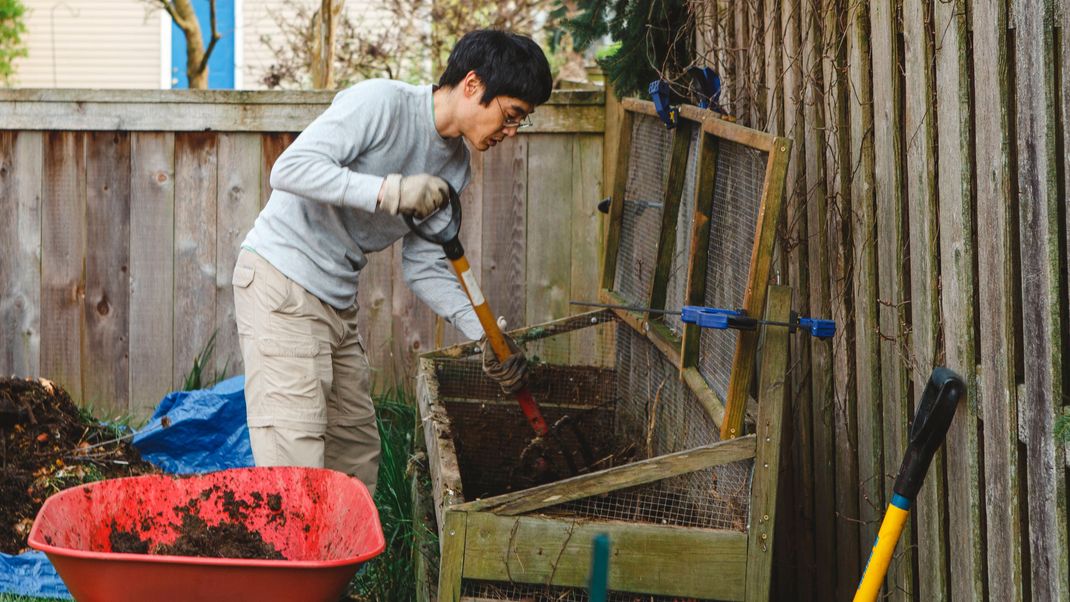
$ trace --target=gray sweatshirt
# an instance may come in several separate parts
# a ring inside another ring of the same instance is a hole
[[[417,86],[389,80],[367,80],[339,93],[326,111],[312,122],[276,161],[269,180],[274,192],[243,243],[316,297],[339,310],[355,304],[360,271],[367,263],[366,254],[386,249],[402,238],[402,271],[405,282],[424,303],[474,341],[484,334],[467,296],[449,268],[441,247],[423,240],[410,232],[401,217],[377,211],[377,196],[386,175],[427,173],[440,176],[460,192],[470,179],[469,152],[461,138],[443,139],[435,129],[431,86]],[[438,229],[448,220],[448,209],[432,217],[428,228]]]

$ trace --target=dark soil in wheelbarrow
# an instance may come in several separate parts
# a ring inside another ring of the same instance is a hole
[[[46,498],[63,489],[98,480],[159,472],[154,466],[141,460],[136,450],[124,440],[117,440],[123,435],[117,427],[105,425],[78,409],[61,387],[47,380],[0,378],[0,513],[0,552],[17,554],[27,549],[27,538],[36,513]]]
[[[286,520],[286,516],[282,511],[282,499],[279,493],[265,494],[256,491],[250,495],[251,501],[240,500],[233,491],[216,486],[205,490],[185,503],[173,508],[181,522],[172,526],[179,536],[172,544],[158,544],[142,537],[138,530],[144,533],[153,533],[159,530],[152,517],[145,518],[134,530],[122,530],[113,523],[109,540],[114,552],[127,553],[222,558],[281,560],[286,559],[275,547],[264,541],[260,533],[245,527],[248,511],[265,507],[274,513],[271,519]],[[217,524],[210,525],[197,513],[201,502],[209,500],[213,496],[220,496],[227,519]]]

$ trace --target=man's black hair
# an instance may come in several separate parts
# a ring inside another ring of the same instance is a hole
[[[487,105],[497,96],[509,96],[528,102],[533,106],[542,104],[551,97],[552,79],[548,62],[541,48],[529,37],[504,31],[484,29],[470,32],[463,36],[451,51],[446,68],[439,81],[439,86],[456,87],[470,71],[474,71],[486,87],[480,103]]]

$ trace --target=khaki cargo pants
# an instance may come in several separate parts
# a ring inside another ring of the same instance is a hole
[[[370,371],[362,338],[357,330],[357,305],[341,311],[323,302],[274,268],[267,260],[244,248],[240,253],[233,273],[235,312],[246,377],[245,391],[251,444],[256,466],[293,466],[326,467],[358,477],[374,494],[380,453],[380,443],[370,391]]]

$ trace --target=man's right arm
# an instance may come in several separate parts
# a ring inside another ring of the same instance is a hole
[[[376,94],[375,85],[359,90],[350,89],[339,94],[329,108],[309,125],[277,160],[271,172],[270,183],[273,188],[319,202],[355,208],[374,213],[384,181],[382,176],[353,172],[348,167],[360,154],[385,136],[390,118],[383,113],[390,111],[388,96],[383,90]]]

